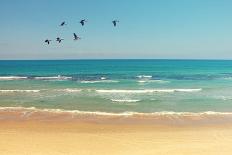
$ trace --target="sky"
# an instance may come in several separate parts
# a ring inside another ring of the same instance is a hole
[[[232,0],[0,0],[0,60],[15,59],[232,59]],[[74,32],[80,36],[82,40],[76,41],[72,40]],[[82,27],[79,22],[82,19],[88,19],[86,25]],[[56,37],[64,38],[63,42],[59,44],[55,41]],[[112,20],[119,20],[117,27],[113,27]],[[53,40],[49,46],[43,40],[48,39]],[[67,25],[63,27],[59,26],[62,21],[66,21]]]

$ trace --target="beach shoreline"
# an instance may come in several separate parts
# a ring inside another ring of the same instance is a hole
[[[154,124],[158,125],[187,126],[194,126],[215,125],[221,125],[232,124],[232,113],[230,112],[170,112],[160,112],[148,113],[126,112],[120,113],[98,112],[72,110],[50,109],[40,109],[32,107],[28,108],[20,107],[0,107],[0,121],[29,121],[52,122],[62,122],[60,123],[69,122],[77,123],[82,122],[86,123],[109,124],[125,124],[150,125],[154,125]]]
[[[116,155],[126,155],[130,154],[137,155],[169,154],[176,155],[194,154],[205,155],[205,154],[216,155],[220,154],[227,155],[232,153],[231,145],[232,143],[232,124],[230,115],[214,115],[214,113],[208,113],[202,116],[195,114],[178,115],[174,113],[166,115],[145,116],[137,115],[102,115],[64,112],[62,111],[54,111],[40,110],[32,108],[2,108],[0,111],[0,155],[26,155],[30,154],[37,155],[41,155],[45,154],[52,155],[74,154],[89,155],[95,154],[98,155],[105,155],[109,154]]]

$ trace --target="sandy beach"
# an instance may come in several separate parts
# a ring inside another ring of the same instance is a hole
[[[120,124],[102,124],[78,122],[51,122],[29,121],[0,121],[0,155],[45,155],[43,154],[51,155],[74,155],[78,154],[83,155],[131,155],[129,154],[138,155],[170,154],[177,155],[185,154],[194,155],[220,155],[218,154],[228,155],[232,153],[232,125],[188,126],[160,126],[156,125]]]

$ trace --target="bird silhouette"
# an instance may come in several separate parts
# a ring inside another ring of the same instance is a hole
[[[61,43],[62,40],[65,40],[60,38],[60,37],[57,37],[56,40],[57,42]]]
[[[115,28],[117,24],[117,22],[120,22],[117,20],[113,20],[112,22],[114,26]]]
[[[60,25],[61,26],[67,25],[64,20]]]
[[[73,33],[74,37],[74,40],[78,40],[82,38],[78,37],[75,33]]]
[[[83,18],[80,22],[83,27],[85,23],[86,22],[88,21],[84,19]]]
[[[52,40],[45,39],[47,40],[44,41],[48,44],[50,44],[50,43]]]

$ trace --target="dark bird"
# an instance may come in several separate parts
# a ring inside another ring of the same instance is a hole
[[[73,33],[74,37],[74,40],[78,40],[82,38],[78,37],[75,33]]]
[[[112,22],[114,26],[115,28],[117,24],[117,22],[120,22],[117,20],[113,20]]]
[[[84,19],[80,21],[81,25],[84,26],[85,22],[86,22],[88,21]]]
[[[56,39],[57,42],[61,43],[62,40],[65,40],[60,38],[58,36]]]
[[[52,40],[45,39],[47,40],[44,41],[48,44],[50,44],[50,43]]]
[[[64,20],[60,25],[61,26],[67,25]]]

